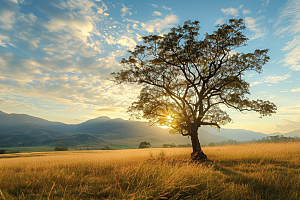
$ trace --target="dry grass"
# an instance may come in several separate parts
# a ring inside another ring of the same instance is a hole
[[[192,148],[127,150],[103,151],[57,152],[16,154],[12,155],[1,155],[0,160],[0,199],[107,199],[300,199],[300,142],[293,143],[261,144],[250,144],[234,146],[212,147],[203,148],[205,152],[211,160],[199,164],[188,162]]]

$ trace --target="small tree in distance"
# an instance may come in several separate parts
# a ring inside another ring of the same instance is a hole
[[[145,142],[141,142],[139,146],[139,148],[150,148],[151,146],[150,142],[149,142],[143,141]]]
[[[247,38],[242,33],[245,27],[242,19],[230,19],[228,24],[217,26],[217,30],[210,34],[205,34],[203,39],[199,39],[199,21],[186,21],[183,26],[173,27],[169,33],[162,35],[151,35],[143,37],[144,45],[137,45],[133,51],[129,51],[130,55],[127,59],[123,58],[121,62],[125,67],[120,72],[112,73],[113,80],[119,83],[137,83],[143,86],[137,101],[132,103],[128,110],[132,117],[139,119],[144,118],[149,120],[150,125],[170,126],[172,134],[178,133],[191,138],[193,151],[191,156],[194,161],[208,158],[202,151],[198,136],[198,128],[204,124],[218,128],[232,121],[231,119],[221,106],[234,109],[240,112],[247,111],[257,111],[261,116],[270,116],[276,112],[277,108],[273,102],[258,100],[251,100],[246,96],[250,94],[249,88],[250,84],[242,77],[249,71],[262,72],[262,66],[270,59],[267,55],[268,49],[261,50],[257,49],[252,53],[239,53],[234,49],[246,45]]]
[[[68,147],[62,143],[60,143],[55,147],[55,151],[68,151]]]

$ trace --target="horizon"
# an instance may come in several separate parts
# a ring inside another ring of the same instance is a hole
[[[67,0],[34,1],[18,0],[9,0],[0,2],[0,66],[0,110],[6,113],[26,114],[48,120],[71,124],[78,124],[88,120],[103,116],[128,120],[127,108],[135,100],[139,93],[140,87],[133,84],[125,84],[119,85],[105,79],[110,73],[119,71],[122,67],[119,62],[123,58],[130,56],[126,51],[134,48],[135,45],[142,44],[141,37],[151,34],[163,34],[168,32],[172,27],[181,25],[188,20],[200,20],[200,39],[206,33],[211,33],[216,29],[215,25],[225,23],[232,18],[243,18],[246,26],[245,35],[249,39],[245,47],[237,48],[238,52],[250,53],[257,49],[269,49],[270,62],[263,66],[262,74],[248,73],[244,78],[250,83],[251,99],[269,100],[278,106],[277,113],[269,117],[259,118],[259,114],[252,112],[244,114],[231,110],[226,110],[234,122],[220,127],[227,129],[242,129],[269,134],[277,132],[286,133],[300,129],[300,62],[300,4],[299,0],[286,0],[282,1],[266,0],[256,0],[249,2],[238,0],[206,2],[157,1],[145,2],[130,1],[80,0],[73,1]]]
[[[95,118],[89,119],[85,121],[77,123],[66,123],[59,121],[53,121],[49,120],[36,116],[26,114],[22,113],[9,113],[2,110],[0,110],[0,112],[5,112],[3,113],[8,114],[27,115],[33,117],[39,118],[45,120],[52,122],[62,123],[68,125],[77,125],[86,122],[90,120],[92,120],[103,117],[108,118],[111,120],[120,119],[126,121],[139,122],[148,123],[148,121],[144,120],[145,121],[137,120],[126,119],[115,117],[117,118],[112,118],[108,116],[99,116]],[[228,129],[239,130],[252,131],[247,129],[233,128],[225,128],[221,127],[220,131],[222,131],[222,129]],[[253,132],[261,133],[266,134],[266,135],[279,133],[280,132],[265,133],[257,131],[254,131]],[[168,127],[156,126],[163,129],[171,129]],[[201,126],[204,127],[209,127],[207,126]],[[285,133],[281,133],[279,134],[283,134]],[[299,130],[297,129],[298,130],[293,130],[295,131]],[[150,126],[149,123],[148,125]],[[210,127],[213,128],[215,127]],[[291,130],[290,132],[292,132]],[[287,133],[289,133],[288,131]]]

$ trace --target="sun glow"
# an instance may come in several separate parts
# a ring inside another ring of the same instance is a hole
[[[173,119],[169,114],[167,117],[168,122],[171,123]]]

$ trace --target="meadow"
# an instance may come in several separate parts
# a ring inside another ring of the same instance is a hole
[[[300,142],[289,142],[287,143],[260,143],[214,147],[204,147],[204,151],[208,156],[209,160],[199,163],[194,163],[189,160],[191,148],[166,148],[113,150],[52,152],[45,152],[10,154],[0,154],[0,198],[7,200],[12,199],[300,199]]]

